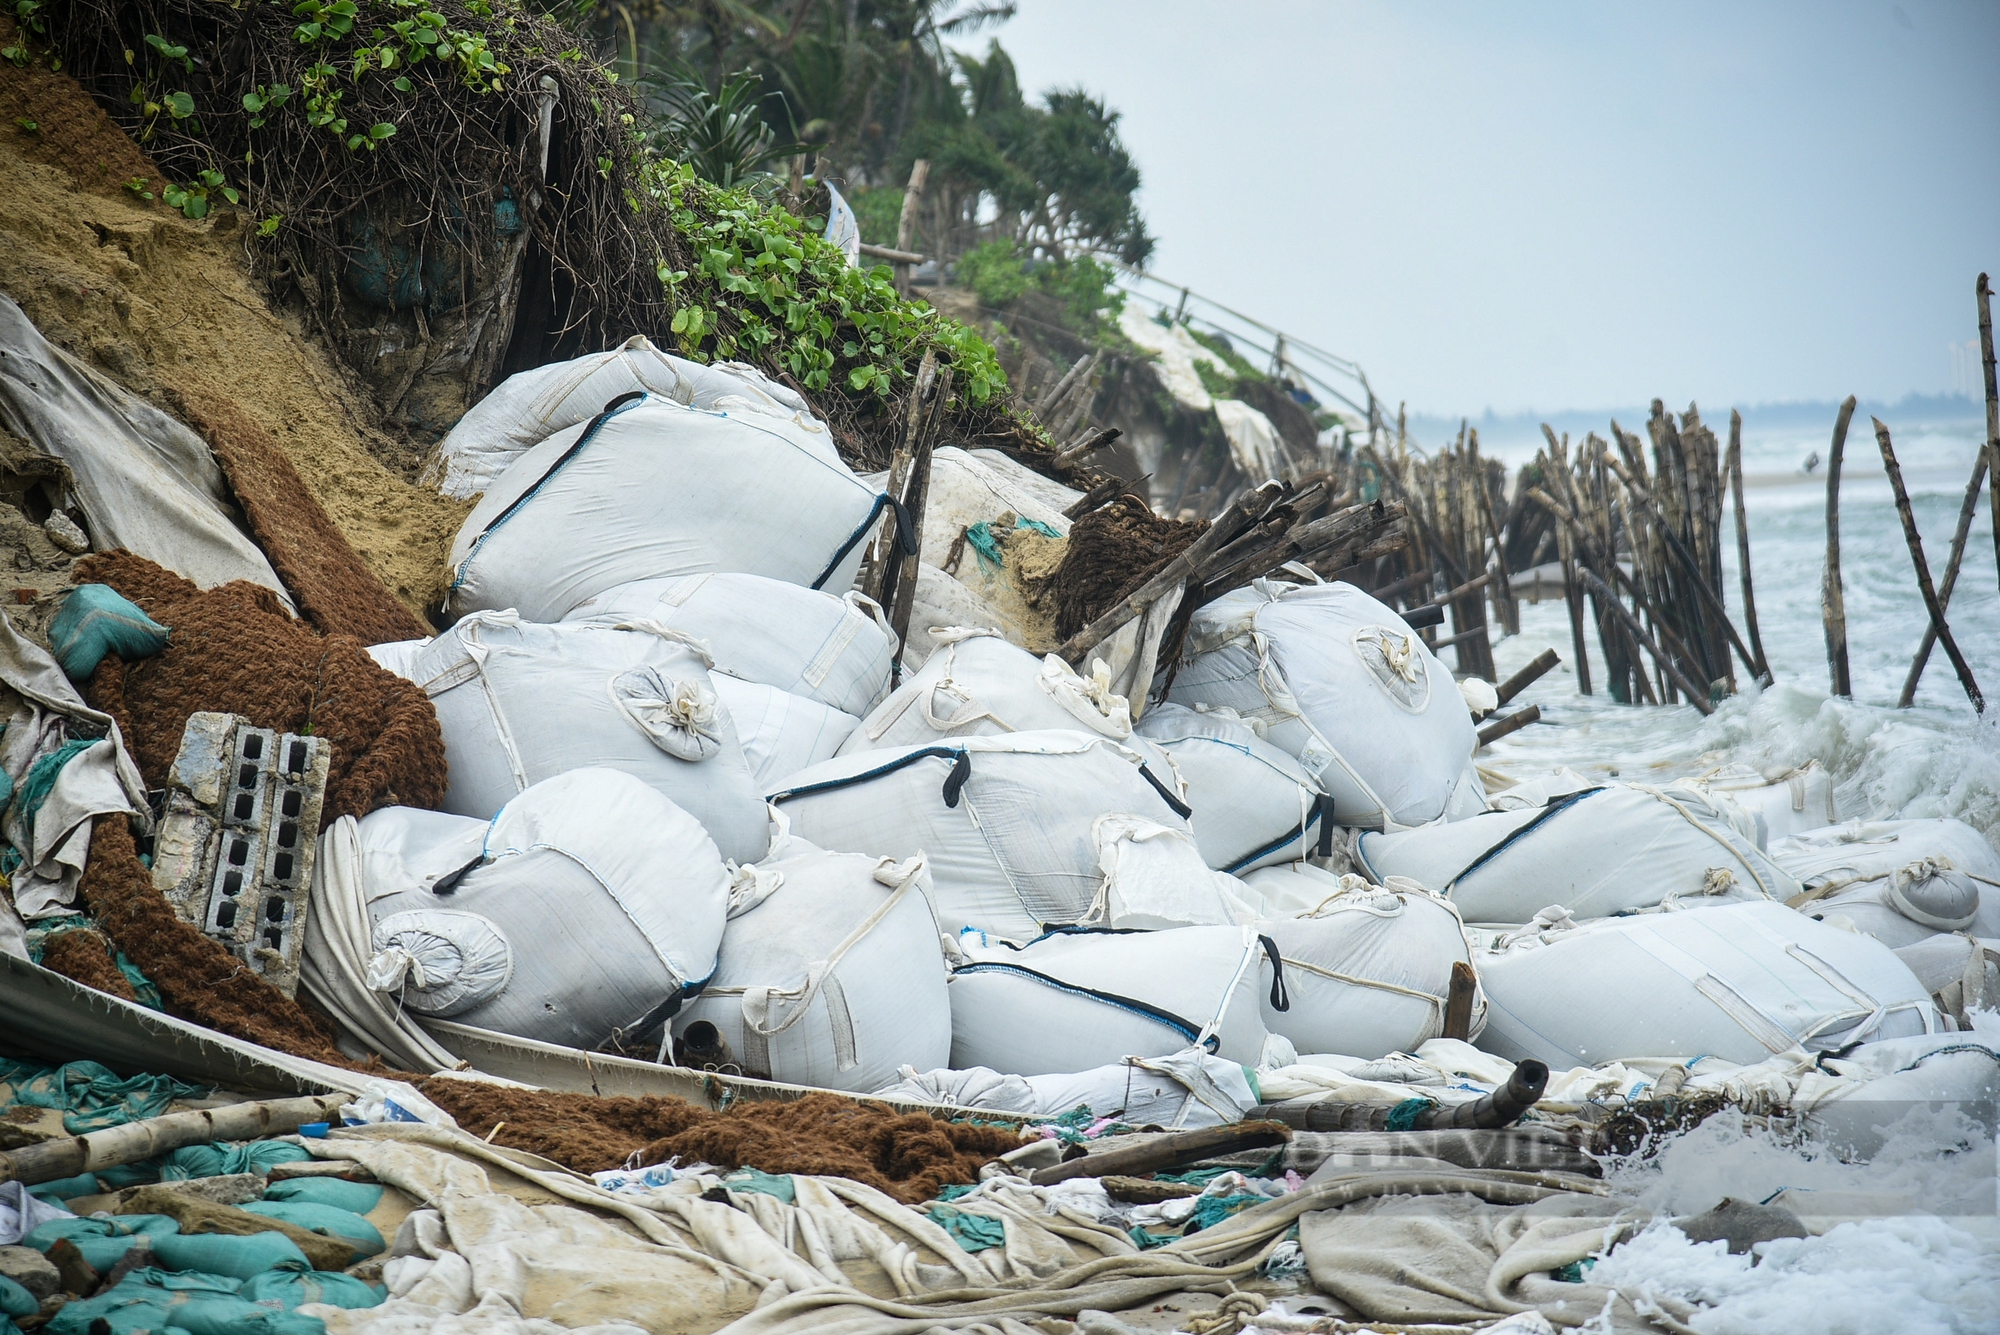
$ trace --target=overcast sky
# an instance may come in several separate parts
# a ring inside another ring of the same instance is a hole
[[[1143,207],[1159,240],[1154,271],[1363,364],[1383,398],[1444,415],[1688,400],[1719,404],[1953,391],[1952,344],[1977,337],[1972,289],[1978,270],[2000,271],[2000,4],[1990,0],[1720,4],[1522,4],[1128,0],[1021,0],[1019,16],[997,30],[1030,93],[1082,83],[1123,113],[1123,135],[1144,173]]]

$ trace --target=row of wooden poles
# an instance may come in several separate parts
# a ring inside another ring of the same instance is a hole
[[[1454,443],[1426,457],[1410,449],[1400,431],[1390,448],[1362,450],[1361,495],[1374,484],[1408,509],[1410,546],[1379,563],[1368,582],[1378,597],[1403,605],[1435,649],[1455,647],[1459,672],[1495,681],[1490,625],[1519,633],[1514,577],[1552,557],[1560,564],[1571,627],[1573,666],[1580,692],[1591,695],[1598,682],[1621,703],[1688,703],[1704,714],[1738,688],[1738,671],[1765,684],[1772,680],[1758,626],[1743,485],[1740,414],[1732,411],[1725,445],[1692,405],[1677,418],[1655,399],[1643,438],[1612,421],[1608,440],[1592,432],[1576,443],[1545,425],[1546,446],[1518,476],[1510,498],[1506,467],[1480,454],[1477,432],[1463,425]],[[1887,424],[1873,423],[1930,623],[1898,702],[1908,708],[1935,647],[1941,644],[1969,698],[1982,713],[1985,701],[1945,619],[1983,487],[1991,487],[1996,563],[2000,563],[2000,416],[1987,275],[1981,274],[1975,287],[1985,379],[1986,437],[1962,503],[1942,581],[1934,584]],[[1851,697],[1840,567],[1839,492],[1845,440],[1856,401],[1850,396],[1837,414],[1827,474],[1827,555],[1823,602],[1832,690]],[[1743,628],[1728,611],[1723,560],[1725,501],[1733,513]],[[1594,627],[1598,651],[1594,668],[1585,626]],[[1449,609],[1453,633],[1434,633]]]

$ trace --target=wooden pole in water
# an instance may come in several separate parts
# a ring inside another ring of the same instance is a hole
[[[1965,493],[1953,538],[1943,579],[1936,593],[1942,609],[1948,609],[1969,537],[1982,487],[1987,478],[1989,449],[1982,447],[1977,458],[1972,476]],[[1899,708],[1912,708],[1916,691],[1936,641],[1936,628],[1927,624],[1922,643],[1911,664],[1898,703]]]
[[[1755,664],[1752,672],[1761,682],[1768,684],[1772,681],[1761,641],[1754,603],[1749,540],[1741,464],[1741,413],[1732,409],[1727,459],[1738,545],[1741,583],[1747,632]]]
[[[1991,488],[1989,509],[1993,527],[1996,565],[2000,567],[2000,385],[1996,385],[1996,360],[1990,308],[1990,288],[1987,274],[1981,273],[1976,282],[1976,297],[1984,379],[1989,484]]]
[[[1893,490],[1921,592],[1933,627],[1976,711],[1983,714],[1984,700],[1971,671],[1953,638],[1929,572],[1920,537],[1892,443],[1889,428],[1878,419],[1872,419],[1878,442]]]
[[[1843,592],[1841,579],[1838,516],[1840,475],[1846,435],[1856,406],[1856,398],[1851,394],[1841,404],[1833,434],[1828,464],[1826,515],[1827,551],[1822,587],[1822,609],[1832,694],[1841,697],[1852,697],[1847,650]]]
[[[1587,565],[1578,571],[1582,578],[1603,598],[1629,631],[1635,641],[1651,655],[1669,681],[1704,715],[1712,714],[1715,710],[1706,690],[1698,688],[1690,682],[1664,651],[1652,640],[1631,610],[1625,607],[1606,583]],[[1665,623],[1655,623],[1663,629]]]

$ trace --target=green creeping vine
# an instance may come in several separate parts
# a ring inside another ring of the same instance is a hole
[[[699,179],[689,165],[657,158],[641,165],[641,181],[695,259],[693,271],[658,264],[658,277],[675,312],[670,328],[682,352],[725,358],[774,356],[805,388],[822,392],[832,387],[837,368],[845,367],[845,389],[889,398],[928,346],[934,348],[953,365],[958,389],[972,404],[983,406],[1006,385],[992,346],[971,330],[923,304],[901,298],[880,268],[858,269],[792,214]]]

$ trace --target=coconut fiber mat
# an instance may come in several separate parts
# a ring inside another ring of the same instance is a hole
[[[320,737],[332,747],[322,826],[345,814],[359,818],[385,805],[439,806],[446,788],[445,749],[436,714],[420,688],[377,665],[359,640],[343,635],[324,636],[289,616],[267,588],[239,580],[207,591],[139,556],[116,550],[77,563],[78,580],[107,583],[172,632],[159,654],[129,663],[108,654],[89,681],[88,701],[116,719],[148,787],[163,789],[191,713],[209,711],[239,714],[259,727]]]
[[[943,1186],[976,1181],[979,1167],[1022,1143],[1018,1133],[1003,1127],[963,1125],[825,1093],[811,1093],[795,1101],[742,1103],[718,1113],[676,1099],[591,1096],[503,1087],[450,1077],[424,1081],[421,1091],[453,1116],[464,1130],[496,1144],[532,1152],[586,1173],[621,1168],[636,1154],[641,1165],[659,1164],[675,1157],[729,1168],[750,1167],[772,1174],[797,1173],[843,1177],[870,1185],[907,1204],[932,1199]]]

